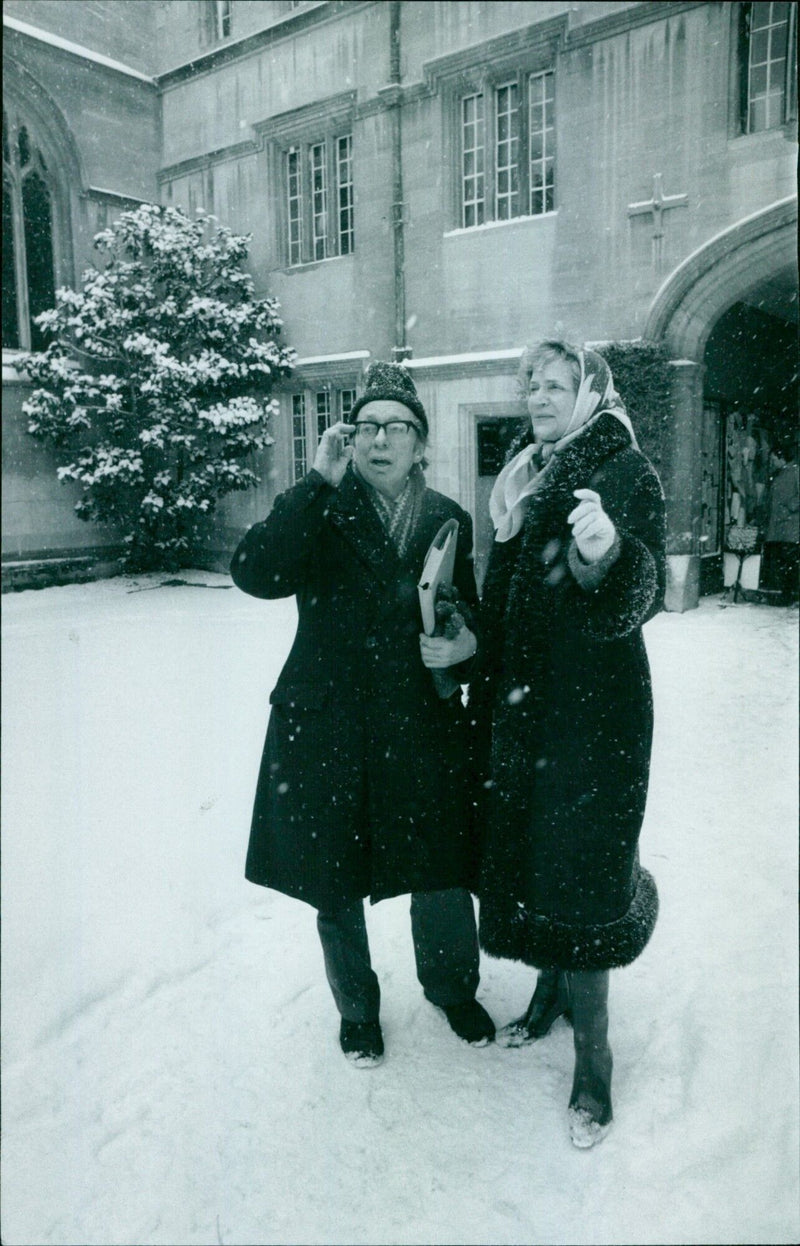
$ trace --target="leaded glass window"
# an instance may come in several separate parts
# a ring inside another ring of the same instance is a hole
[[[352,135],[347,135],[337,139],[337,162],[339,255],[350,254],[354,249],[354,195],[352,157]]]
[[[318,260],[326,258],[328,233],[326,143],[313,144],[310,150],[312,201],[312,249],[313,259]]]
[[[302,263],[302,212],[303,208],[302,189],[302,181],[300,171],[300,155],[296,149],[291,149],[286,156],[287,184],[288,255],[289,265]]]
[[[792,4],[784,2],[762,2],[750,4],[748,12],[749,32],[747,94],[747,132],[762,131],[782,125],[786,118],[787,94],[789,90],[790,56],[790,25]]]
[[[496,220],[506,220],[519,215],[519,120],[518,87],[515,82],[497,88],[495,96],[496,142],[495,152]]]
[[[466,227],[483,224],[485,215],[485,185],[484,172],[485,150],[484,119],[484,97],[482,92],[465,97],[462,101],[462,225]]]
[[[514,78],[496,81],[487,70],[483,89],[460,96],[458,118],[461,166],[459,172],[459,223],[462,228],[473,228],[488,223],[545,215],[556,209],[556,150],[555,73],[551,68],[528,73],[521,67]]]
[[[292,435],[293,457],[293,478],[295,482],[299,480],[307,473],[307,450],[306,411],[305,394],[292,394]]]
[[[316,424],[317,440],[319,441],[332,422],[331,394],[329,390],[319,391],[315,394],[316,417]]]
[[[554,74],[550,71],[529,76],[529,126],[530,196],[529,211],[531,215],[539,215],[553,210],[555,205],[555,133],[554,110]]]

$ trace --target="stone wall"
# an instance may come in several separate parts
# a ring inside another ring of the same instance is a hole
[[[221,41],[207,23],[211,7],[193,3],[87,3],[11,0],[4,11],[31,22],[37,13],[51,30],[156,74],[158,89],[13,34],[13,57],[51,94],[74,144],[83,182],[72,201],[77,270],[89,252],[90,236],[116,209],[102,189],[214,212],[236,231],[253,232],[250,262],[258,292],[279,298],[287,343],[315,360],[366,351],[370,359],[390,357],[395,339],[392,108],[401,102],[406,342],[416,360],[481,354],[501,355],[544,333],[560,332],[577,340],[627,340],[648,333],[662,291],[722,234],[796,192],[796,122],[761,134],[739,136],[735,125],[736,3],[491,3],[412,0],[400,5],[400,85],[391,88],[391,3],[235,3],[232,37]],[[457,100],[484,69],[515,68],[538,44],[548,47],[556,82],[556,210],[550,214],[463,230],[456,210],[459,169]],[[352,132],[355,176],[355,253],[289,268],[285,251],[283,150],[292,134],[313,142],[335,116],[334,133]],[[431,480],[472,506],[477,493],[471,458],[463,453],[464,410],[481,403],[514,405],[517,396],[511,371],[491,375],[465,362],[457,376],[433,365],[418,371],[433,429]],[[706,325],[676,371],[674,477],[667,482],[673,552],[692,559],[697,483],[692,447],[702,402],[702,345],[725,304],[724,290],[707,304]],[[290,405],[285,399],[260,491],[226,501],[208,549],[218,558],[291,478]],[[686,200],[665,210],[660,231],[653,211],[629,211],[653,198],[659,176],[662,194]]]
[[[7,25],[4,31],[4,99],[17,106],[26,120],[31,141],[43,152],[52,180],[57,284],[79,285],[81,273],[92,263],[92,238],[121,212],[141,201],[158,199],[158,97],[155,83],[146,77],[154,42],[154,10],[151,4],[88,3],[11,0],[4,5],[4,17],[37,25],[45,34],[40,39]],[[74,512],[78,486],[58,483],[54,456],[26,433],[22,404],[29,389],[14,364],[15,355],[3,354],[3,536],[4,587],[77,578],[94,570],[108,571],[119,548],[119,535],[80,521]],[[126,63],[136,72],[130,74],[92,59],[94,52]],[[57,45],[47,34],[87,48],[86,56]]]
[[[147,75],[152,75],[157,69],[158,48],[156,37],[156,24],[159,5],[139,0],[34,0],[3,0],[3,15],[43,30],[71,43],[86,47]],[[195,4],[185,4],[181,8],[194,9]]]
[[[7,364],[3,370],[3,432],[2,547],[4,588],[35,583],[43,576],[52,583],[55,564],[70,564],[60,568],[72,580],[75,568],[98,564],[107,571],[121,551],[119,533],[79,520],[73,509],[81,491],[75,482],[58,482],[55,454],[26,433],[27,420],[21,407],[31,389]],[[49,566],[38,571],[29,564],[44,562]]]

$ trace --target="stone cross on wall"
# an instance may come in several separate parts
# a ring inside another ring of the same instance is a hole
[[[687,194],[664,195],[662,188],[662,173],[655,173],[653,180],[653,194],[650,200],[629,204],[627,211],[629,217],[645,214],[652,214],[653,220],[652,248],[654,266],[659,270],[663,257],[663,238],[664,234],[663,215],[667,210],[681,206],[688,206],[688,198]]]

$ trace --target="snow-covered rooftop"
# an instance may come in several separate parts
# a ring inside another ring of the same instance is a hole
[[[130,66],[89,48],[57,35],[47,30],[4,14],[3,19],[3,26],[28,36],[40,42],[70,53],[83,59],[150,84],[155,85],[155,80]]]

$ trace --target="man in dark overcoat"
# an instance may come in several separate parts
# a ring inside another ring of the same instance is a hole
[[[374,364],[347,423],[336,423],[322,435],[312,471],[278,498],[268,519],[251,527],[234,554],[230,571],[239,589],[262,599],[297,596],[298,626],[293,646],[270,699],[272,707],[257,789],[246,868],[247,879],[300,899],[316,908],[327,976],[341,1018],[340,1045],[353,1064],[377,1064],[383,1054],[379,982],[371,966],[363,903],[411,892],[411,924],[418,976],[428,1000],[442,1008],[452,1028],[464,1040],[482,1045],[495,1035],[491,1019],[476,999],[479,952],[471,891],[477,884],[468,772],[468,720],[460,693],[440,697],[432,672],[450,669],[464,682],[477,647],[476,633],[464,625],[453,638],[422,635],[417,586],[430,543],[446,520],[459,522],[453,582],[467,614],[478,605],[472,562],[472,520],[455,502],[425,486],[422,468],[429,423],[408,371],[397,364]]]

